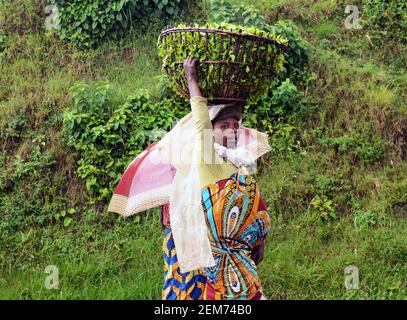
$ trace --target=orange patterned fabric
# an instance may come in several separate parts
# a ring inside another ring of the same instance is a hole
[[[205,299],[253,299],[261,288],[261,284],[256,265],[252,258],[253,249],[265,238],[269,230],[270,222],[270,216],[264,202],[261,198],[258,185],[253,177],[234,173],[228,178],[206,186],[201,191],[203,208],[208,229],[208,234],[216,266],[204,269],[210,285],[206,285],[206,294]]]

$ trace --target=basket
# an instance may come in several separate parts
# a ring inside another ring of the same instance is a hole
[[[183,68],[183,64],[187,57],[191,56],[198,59],[196,67],[198,82],[203,95],[213,104],[224,103],[244,103],[248,98],[262,94],[272,82],[278,72],[284,69],[285,55],[287,48],[287,40],[277,35],[253,28],[246,28],[230,24],[224,23],[204,27],[180,25],[176,27],[167,27],[161,32],[158,40],[159,54],[162,59],[162,69],[170,80],[175,92],[185,99],[190,99],[188,84]]]

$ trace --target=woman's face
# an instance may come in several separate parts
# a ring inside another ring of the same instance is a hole
[[[215,142],[227,148],[231,148],[232,149],[236,148],[238,137],[239,122],[236,118],[230,117],[232,118],[227,118],[223,120],[216,121],[213,125],[213,135]]]

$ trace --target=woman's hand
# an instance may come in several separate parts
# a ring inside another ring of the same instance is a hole
[[[195,65],[197,61],[197,58],[193,58],[189,56],[188,56],[186,60],[183,65],[185,74],[189,82],[191,80],[196,80],[196,67]]]
[[[189,91],[190,95],[190,99],[191,99],[196,96],[202,96],[198,83],[196,79],[196,67],[195,65],[198,59],[188,56],[186,60],[183,65],[185,74],[187,78],[188,82]]]
[[[264,240],[262,240],[260,244],[257,247],[253,248],[252,257],[252,258],[256,265],[260,264],[263,260],[264,256]]]

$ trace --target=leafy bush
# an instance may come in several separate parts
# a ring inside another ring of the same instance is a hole
[[[46,222],[51,222],[48,209],[49,204],[63,206],[64,204],[59,198],[59,196],[54,188],[58,188],[53,180],[55,173],[55,168],[56,160],[52,150],[45,150],[44,146],[45,142],[45,137],[40,135],[33,139],[24,156],[18,154],[13,157],[0,157],[0,166],[1,170],[0,179],[0,233],[4,231],[10,231],[21,230],[28,227],[42,225]]]
[[[273,85],[269,87],[266,92],[255,100],[251,100],[245,107],[245,115],[251,125],[258,127],[268,125],[263,121],[270,121],[275,123],[286,121],[302,108],[304,103],[302,94],[292,82],[288,79],[280,83],[276,80]]]
[[[355,154],[357,158],[361,163],[366,164],[371,164],[379,161],[383,159],[384,153],[384,141],[379,138],[375,138],[377,139],[372,141],[367,139],[362,139],[358,145],[355,150]]]
[[[71,1],[59,0],[52,0],[51,3],[57,5],[60,22],[60,28],[57,32],[61,38],[72,42],[79,47],[88,47],[96,45],[106,39],[118,39],[128,32],[129,29],[136,25],[139,27],[145,26],[151,21],[163,23],[171,17],[174,17],[180,14],[181,6],[183,0],[176,0],[172,1],[164,0],[75,0]]]
[[[0,141],[5,142],[10,139],[12,140],[24,137],[24,131],[27,127],[26,111],[24,107],[20,109],[18,109],[13,117],[3,124],[4,123],[0,124]]]
[[[320,196],[321,195],[316,195],[312,200],[310,203],[312,212],[313,212],[317,213],[322,223],[323,222],[329,222],[335,219],[336,217],[336,211],[333,205],[333,202],[328,197],[324,195]]]
[[[357,133],[347,134],[339,137],[324,137],[319,139],[319,142],[323,145],[333,148],[338,155],[343,155],[347,154],[351,157],[363,164],[372,164],[379,161],[383,159],[384,153],[384,142],[380,136],[376,135],[370,138]]]
[[[109,84],[103,83],[93,90],[88,85],[80,83],[71,88],[75,106],[64,115],[63,128],[67,138],[67,144],[75,149],[79,155],[77,175],[86,181],[86,188],[90,195],[95,197],[91,200],[105,200],[109,199],[113,190],[127,166],[154,139],[158,129],[162,132],[170,130],[174,122],[187,113],[188,107],[180,100],[164,99],[157,103],[149,102],[149,95],[145,90],[141,90],[130,96],[124,104],[116,106],[113,101],[112,91]]]
[[[239,5],[233,4],[224,0],[212,0],[210,3],[210,9],[208,17],[208,21],[214,23],[220,23],[224,22],[241,25],[254,27],[265,30],[269,27],[265,22],[263,17],[258,9],[253,6],[249,5]]]
[[[255,100],[249,101],[244,110],[244,121],[246,125],[268,133],[270,136],[270,141],[273,153],[282,155],[294,152],[299,148],[296,138],[296,128],[294,124],[299,113],[304,107],[304,99],[302,94],[290,80],[291,79],[287,79],[281,83],[276,80],[272,86],[270,86],[266,92]]]
[[[363,18],[365,26],[373,31],[373,38],[377,41],[382,42],[388,40],[394,40],[406,44],[407,42],[407,2],[403,0],[367,0],[364,7]]]
[[[304,81],[306,77],[308,72],[307,68],[308,60],[308,46],[307,42],[303,39],[299,32],[297,27],[292,21],[288,20],[281,20],[274,25],[267,28],[272,32],[273,32],[282,36],[288,40],[288,46],[287,55],[284,72],[279,74],[279,78],[282,80],[289,78],[295,83],[299,82]]]
[[[367,229],[377,224],[377,219],[376,215],[373,211],[369,210],[365,210],[359,209],[354,211],[354,222],[357,229],[362,230]]]
[[[159,97],[164,98],[169,98],[167,99],[175,98],[177,97],[176,93],[173,89],[173,87],[167,76],[163,74],[161,74],[155,77],[156,81],[156,89]]]

